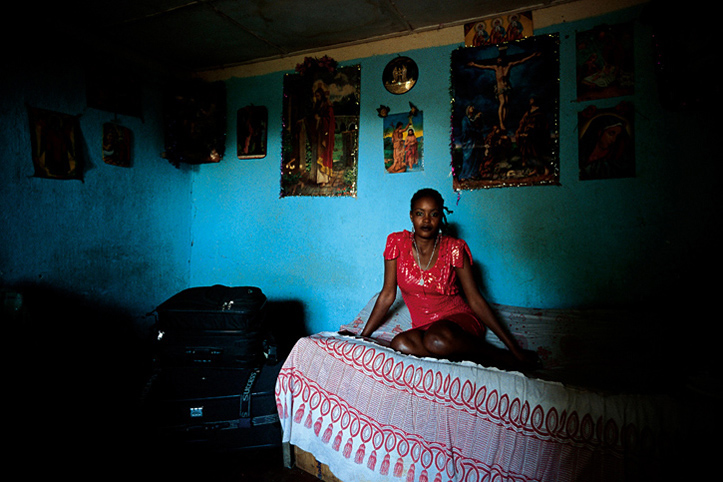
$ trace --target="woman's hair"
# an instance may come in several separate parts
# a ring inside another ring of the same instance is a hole
[[[446,213],[454,213],[445,206],[443,196],[437,191],[430,188],[419,189],[412,197],[410,204],[410,212],[414,211],[414,206],[417,201],[423,198],[430,198],[434,200],[436,204],[440,207],[442,214],[441,230],[443,234],[446,234],[448,226],[446,215]]]

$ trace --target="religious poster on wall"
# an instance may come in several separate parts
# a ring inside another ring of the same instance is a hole
[[[634,61],[633,54],[634,50],[633,27],[632,23],[617,25],[602,25],[588,31],[576,33],[577,95],[578,100],[582,101],[630,95],[634,94]]]
[[[423,112],[417,109],[412,105],[410,112],[394,114],[390,114],[384,117],[383,128],[384,162],[385,170],[390,173],[415,172],[423,171],[423,158],[422,154],[424,141],[423,124]]]
[[[31,155],[34,167],[34,177],[67,180],[81,180],[83,175],[83,158],[81,144],[81,135],[79,117],[38,108],[28,107],[29,122],[31,143]]]
[[[240,159],[257,159],[266,157],[268,116],[266,107],[262,106],[255,106],[251,105],[242,108],[237,111],[237,157]]]
[[[476,47],[517,40],[533,35],[533,27],[532,12],[518,12],[469,23],[464,25],[465,46],[472,47]]]
[[[613,108],[599,108],[595,106],[589,106],[582,111],[578,113],[578,125],[579,137],[578,150],[580,180],[590,180],[635,177],[634,118],[633,103],[623,101]]]
[[[554,184],[559,183],[558,120],[559,86],[559,37],[552,35],[530,37],[513,42],[483,47],[462,47],[452,52],[452,164],[453,184],[454,190],[468,190],[496,187]]]
[[[102,148],[102,155],[103,161],[107,164],[122,167],[131,167],[131,131],[127,128],[110,122],[103,125]]]
[[[339,67],[333,59],[326,56],[320,59],[308,58],[296,68],[297,73],[285,75],[283,89],[282,153],[280,197],[293,196],[356,196],[358,144],[358,131],[360,112],[360,66]]]
[[[225,154],[226,138],[226,90],[224,81],[208,82],[195,79],[187,82],[179,82],[171,86],[165,94],[164,103],[164,157],[177,168],[182,164],[194,164],[219,163]]]

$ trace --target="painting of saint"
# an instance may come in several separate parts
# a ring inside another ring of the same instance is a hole
[[[299,73],[286,75],[284,81],[284,113],[282,139],[281,196],[356,196],[356,173],[358,142],[360,66],[338,67],[334,65],[328,68],[311,68]]]
[[[424,140],[423,135],[423,111],[417,111],[413,113],[390,114],[384,118],[384,156],[385,170],[390,173],[415,172],[423,171],[422,153]]]
[[[29,120],[30,124],[31,154],[35,171],[33,176],[52,179],[82,179],[83,171],[83,158],[82,154],[80,125],[78,117],[37,108],[28,107]]]
[[[194,165],[220,162],[226,153],[227,99],[226,87],[223,81],[206,82],[200,79],[193,79],[189,81],[177,82],[166,91],[164,101],[164,143],[165,149],[163,155],[173,166],[178,167],[182,164]]]
[[[452,90],[453,94],[452,131],[452,160],[453,182],[455,190],[464,190],[494,187],[548,184],[557,184],[559,180],[559,161],[557,148],[558,130],[559,72],[558,39],[556,35],[523,38],[517,41],[481,47],[466,47],[455,50],[452,55]]]
[[[633,128],[634,110],[632,104],[628,102],[622,102],[612,108],[599,108],[595,106],[589,106],[578,115],[579,144],[578,142],[580,180],[590,180],[635,177],[635,164],[633,136]]]
[[[476,47],[517,40],[533,35],[533,25],[532,12],[517,12],[502,16],[497,16],[482,20],[470,23],[464,24],[465,45],[469,47]]]
[[[255,106],[251,105],[242,108],[237,111],[237,157],[240,159],[259,159],[266,156],[267,142],[268,112],[265,106]]]
[[[632,23],[612,26],[602,25],[586,32],[578,32],[576,36],[577,70],[577,97],[579,101],[591,100],[630,95],[634,94],[634,57],[633,28]]]
[[[107,164],[123,167],[131,167],[131,132],[128,128],[112,123],[105,123],[103,126],[103,132],[102,153],[103,161]]]

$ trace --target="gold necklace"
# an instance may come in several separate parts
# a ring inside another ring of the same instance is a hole
[[[416,243],[416,239],[413,239],[413,243],[417,257],[418,265],[420,269],[420,279],[418,284],[421,286],[424,286],[423,272],[428,270],[435,253],[439,237],[438,235],[435,239],[435,242],[432,253],[426,266],[423,270],[422,268],[420,254]]]

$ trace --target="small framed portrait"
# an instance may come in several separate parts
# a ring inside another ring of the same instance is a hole
[[[78,116],[61,113],[28,106],[32,160],[35,170],[34,177],[68,180],[82,180],[84,164],[82,144],[82,135]]]
[[[383,83],[387,91],[396,95],[401,95],[411,90],[416,84],[419,77],[419,73],[417,65],[412,58],[400,56],[390,61],[386,66],[382,75],[383,79]]]
[[[268,115],[266,107],[262,106],[255,106],[251,105],[242,108],[237,111],[237,157],[240,159],[259,159],[266,156]]]
[[[102,155],[103,161],[107,164],[122,167],[131,167],[131,143],[132,135],[130,129],[116,124],[108,122],[103,125],[102,150]]]

